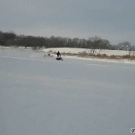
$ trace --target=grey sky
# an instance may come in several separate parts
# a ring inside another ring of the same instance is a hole
[[[42,36],[49,37],[53,35],[56,36],[69,37],[73,38],[75,37],[88,39],[89,37],[98,36],[102,38],[108,39],[112,44],[118,44],[119,42],[128,41],[133,45],[135,45],[135,39],[134,41],[135,31],[135,0],[11,0],[0,0],[0,30],[5,32],[12,31],[17,34],[21,34],[38,36]]]

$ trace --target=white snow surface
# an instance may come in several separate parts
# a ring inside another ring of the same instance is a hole
[[[60,51],[60,53],[68,53],[73,54],[86,53],[90,53],[91,49],[75,48],[45,48],[47,49],[43,49],[41,50],[47,53],[49,53],[53,56],[56,56],[53,54],[56,54],[56,52]],[[120,63],[135,64],[135,60],[119,59],[120,60],[114,59],[103,59],[94,57],[88,58],[83,57],[71,56],[63,55],[62,57],[70,58],[75,59],[87,60],[96,61],[107,62]],[[109,50],[101,49],[103,50],[96,49],[95,54],[105,54],[109,56],[113,55],[118,56],[129,55],[129,52],[129,51],[117,50]],[[135,55],[135,52],[133,51],[130,52],[132,54],[130,55]]]
[[[42,50],[45,52],[55,52],[60,51],[62,53],[69,53],[73,54],[86,53],[90,53],[91,49],[79,48],[47,48]],[[95,49],[95,54],[105,54],[109,56],[114,55],[119,55],[120,56],[125,55],[129,55],[129,51],[119,50],[113,50],[99,49]],[[131,55],[133,55],[134,54],[135,56],[135,52],[133,51],[131,51]]]
[[[75,59],[64,57],[64,61],[56,61],[54,57],[44,57],[45,52],[41,51],[33,51],[30,49],[14,49],[9,48],[5,49],[1,49],[0,54],[0,135],[126,135],[130,134],[130,128],[135,128],[135,123],[134,119],[135,111],[135,97],[135,64],[115,63]]]

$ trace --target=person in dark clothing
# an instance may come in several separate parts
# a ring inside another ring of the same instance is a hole
[[[61,57],[61,55],[59,51],[57,53],[57,57]]]

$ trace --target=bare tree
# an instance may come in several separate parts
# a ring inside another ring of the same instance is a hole
[[[131,49],[132,51],[131,47],[131,43],[127,41],[125,41],[123,42],[118,44],[118,50],[122,50],[129,51],[129,55],[131,55]]]
[[[101,38],[96,36],[95,37],[89,38],[88,41],[88,45],[91,50],[90,49],[90,53],[94,53],[93,54],[97,51],[94,49],[99,49],[102,44],[103,43]]]

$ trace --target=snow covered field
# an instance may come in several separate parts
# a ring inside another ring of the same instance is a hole
[[[64,48],[45,48],[45,49],[43,48],[39,50],[47,53],[49,52],[51,53],[55,53],[59,51],[62,53],[69,53],[74,54],[85,53],[83,52],[88,53],[90,53],[90,49],[80,48],[68,48],[64,47],[66,48],[62,47]],[[121,56],[125,55],[129,55],[129,51],[119,50],[110,50],[102,49],[98,50],[100,49],[95,49],[95,54],[105,54],[109,56],[113,55],[117,55]],[[16,47],[4,47],[0,46],[0,51],[3,50],[12,50],[10,49],[14,50],[15,48]],[[20,47],[16,48],[16,49],[21,50],[25,50],[24,47]],[[131,55],[135,55],[135,51],[131,51]],[[32,49],[28,48],[27,47],[27,51],[28,49],[30,50]]]
[[[43,51],[48,52],[55,52],[60,51],[62,53],[69,53],[73,54],[84,53],[85,52],[86,53],[90,53],[90,49],[76,48],[46,48],[48,49],[43,49]],[[109,56],[113,55],[117,55],[121,56],[125,55],[129,55],[129,51],[117,50],[110,50],[102,49],[98,50],[100,49],[95,49],[95,54],[105,54]],[[135,52],[133,51],[131,51],[131,55],[135,55]]]
[[[56,61],[54,57],[43,57],[45,52],[32,51],[31,49],[1,49],[0,54],[0,135],[117,135],[125,135],[130,134],[130,128],[135,128],[135,123],[134,119],[135,111],[135,64],[115,63],[74,59],[64,57],[64,61]]]
[[[107,62],[120,63],[135,64],[135,60],[121,59],[105,59],[105,58],[103,59],[95,57],[89,57],[85,58],[87,57],[70,56],[66,55],[66,53],[73,54],[82,54],[80,53],[85,54],[83,53],[87,54],[85,53],[89,54],[91,50],[90,49],[76,48],[46,48],[48,49],[43,49],[41,50],[47,53],[49,53],[53,55],[57,53],[56,52],[60,51],[60,52],[65,54],[63,55],[62,56],[62,57],[78,59],[86,60],[95,61]],[[105,50],[101,49],[103,50],[96,49],[94,54],[96,55],[99,54],[101,55],[106,54],[108,56],[112,56],[112,55],[116,56],[120,56],[129,55],[129,51],[115,50]],[[135,56],[135,51],[131,51],[130,54],[131,56]]]

